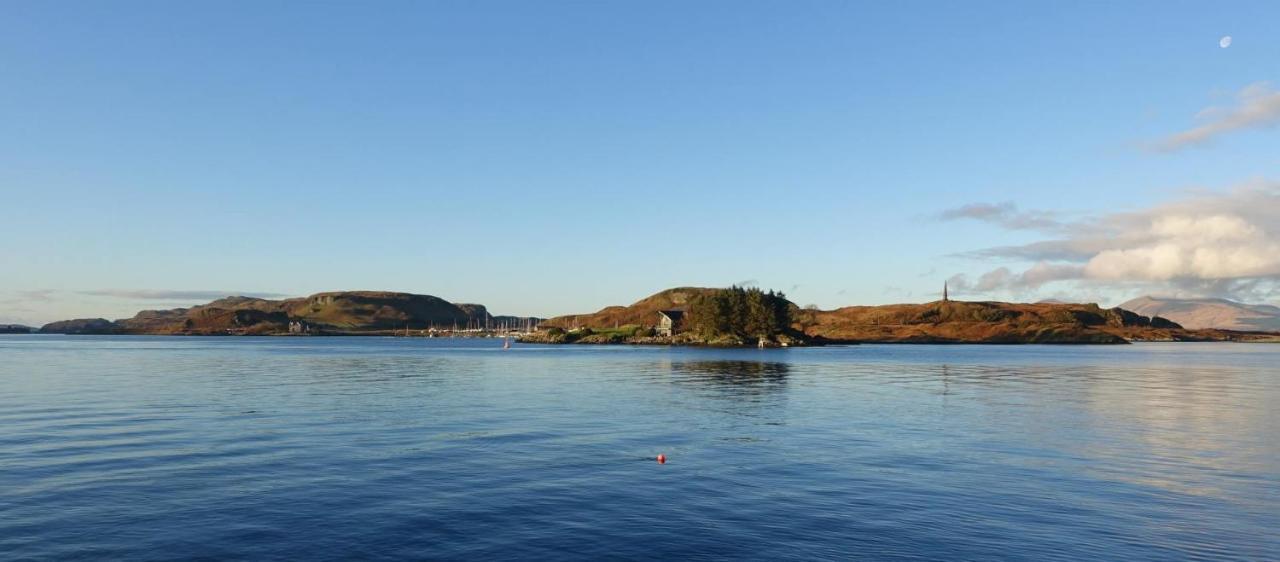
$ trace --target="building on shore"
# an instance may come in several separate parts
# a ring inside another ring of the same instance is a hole
[[[662,310],[658,312],[659,316],[658,325],[656,329],[657,335],[667,337],[671,336],[678,332],[683,328],[684,320],[684,311],[680,310]]]

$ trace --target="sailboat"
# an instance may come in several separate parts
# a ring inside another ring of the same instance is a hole
[[[512,348],[511,347],[511,341],[509,336],[504,336],[504,341],[503,348],[504,350]]]

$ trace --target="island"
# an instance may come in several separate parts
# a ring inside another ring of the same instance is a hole
[[[592,313],[545,318],[491,314],[483,304],[453,303],[437,296],[385,291],[335,291],[279,300],[234,296],[187,308],[142,311],[127,319],[84,318],[50,323],[38,329],[44,334],[229,335],[307,336],[364,335],[427,337],[477,337],[510,336],[524,343],[670,345],[741,347],[787,347],[832,344],[884,343],[1003,344],[1035,343],[1058,344],[1121,344],[1150,341],[1280,342],[1280,332],[1189,328],[1158,315],[1147,316],[1122,308],[1103,308],[1095,304],[1047,302],[1035,303],[941,300],[926,303],[844,307],[830,310],[798,306],[780,292],[734,286],[726,288],[680,287],[664,290],[626,306],[611,306]]]
[[[1280,342],[1280,333],[1210,329],[1191,330],[1160,316],[1148,317],[1120,308],[1105,309],[1095,304],[975,302],[944,299],[928,303],[846,307],[830,310],[798,306],[786,300],[785,311],[774,312],[780,323],[761,330],[743,324],[734,308],[707,310],[705,306],[727,291],[751,293],[756,290],[681,287],[663,291],[627,306],[610,306],[594,313],[554,317],[541,323],[537,332],[521,337],[521,341],[543,343],[627,343],[631,344],[788,346],[792,345],[882,343],[987,344],[1123,344],[1146,341],[1211,341]],[[737,324],[724,330],[724,324],[709,331],[703,318],[721,316],[725,322]],[[782,293],[763,293],[785,301]]]
[[[783,347],[819,343],[801,330],[794,321],[798,308],[781,293],[737,286],[728,288],[707,288],[685,287],[662,291],[626,307],[609,307],[593,314],[555,317],[542,322],[536,332],[520,336],[520,341],[538,343],[578,343],[591,344],[612,343],[682,345]]]
[[[195,335],[378,335],[447,336],[488,335],[498,331],[531,331],[542,318],[491,315],[483,304],[454,304],[436,296],[384,291],[339,291],[314,294],[307,297],[279,300],[232,296],[189,308],[141,311],[131,318],[110,321],[102,318],[70,320],[50,323],[39,329],[43,333],[80,334]]]

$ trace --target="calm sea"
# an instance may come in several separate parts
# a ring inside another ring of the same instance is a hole
[[[669,557],[779,559],[984,559],[1075,560],[1280,559],[1280,346],[1233,344],[1150,344],[1110,347],[992,346],[866,346],[779,350],[732,350],[520,345],[503,352],[500,340],[0,336],[0,560],[133,560],[656,559]]]

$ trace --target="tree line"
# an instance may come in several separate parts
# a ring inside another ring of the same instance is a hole
[[[687,328],[708,339],[726,336],[735,336],[743,339],[754,338],[771,338],[790,329],[792,323],[791,306],[782,292],[769,291],[765,292],[757,288],[732,287],[696,296],[690,303],[685,319]]]

